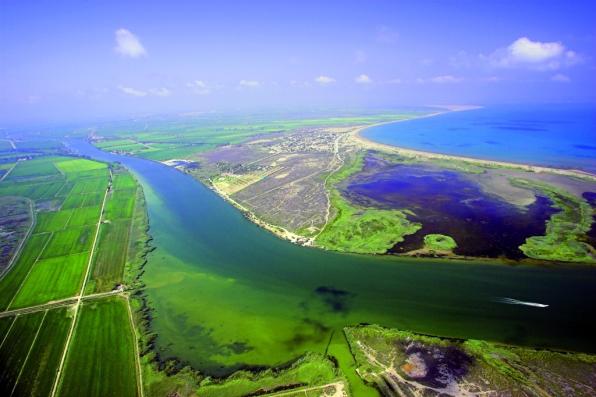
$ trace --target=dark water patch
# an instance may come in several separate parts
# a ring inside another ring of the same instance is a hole
[[[409,209],[416,214],[408,219],[422,224],[422,228],[414,234],[406,236],[403,242],[397,244],[389,252],[402,253],[422,248],[424,236],[428,234],[444,234],[453,237],[458,245],[454,252],[459,255],[479,257],[505,257],[511,259],[520,259],[525,257],[518,247],[525,242],[526,237],[545,234],[546,222],[555,211],[548,198],[539,196],[533,204],[523,209],[484,193],[476,183],[457,172],[426,167],[399,165],[389,166],[376,173],[372,172],[370,168],[375,166],[375,161],[365,162],[365,168],[370,167],[364,177],[356,176],[343,192],[350,201],[363,206],[372,206],[389,209]]]
[[[348,312],[348,307],[349,299],[355,295],[347,291],[327,286],[320,286],[315,289],[315,292],[330,309],[334,312]]]
[[[294,350],[299,348],[307,344],[320,343],[324,341],[328,338],[328,335],[332,329],[321,322],[311,318],[304,318],[301,325],[294,333],[292,337],[284,342],[287,347]]]

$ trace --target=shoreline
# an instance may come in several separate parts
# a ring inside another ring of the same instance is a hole
[[[590,172],[577,169],[569,169],[505,161],[484,159],[457,155],[452,155],[413,149],[377,142],[363,136],[362,132],[367,129],[378,126],[409,121],[438,116],[444,114],[455,111],[464,111],[477,109],[482,107],[468,107],[461,109],[436,112],[423,116],[400,120],[378,123],[365,126],[355,127],[352,131],[348,132],[350,140],[358,146],[364,149],[371,150],[376,150],[396,154],[415,159],[434,160],[442,160],[463,162],[493,168],[511,168],[518,169],[530,172],[543,173],[548,173],[588,179],[596,182],[596,175]]]

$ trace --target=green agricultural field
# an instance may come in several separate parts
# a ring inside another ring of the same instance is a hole
[[[87,198],[87,195],[73,193],[71,192],[66,198],[62,204],[61,208],[64,209],[73,209],[81,207],[84,203]]]
[[[127,172],[119,172],[114,174],[112,187],[113,186],[114,191],[115,190],[136,189],[136,182],[132,175]]]
[[[10,396],[17,380],[21,369],[27,357],[30,348],[35,338],[45,314],[45,312],[39,312],[29,315],[18,316],[11,328],[9,333],[3,341],[0,351],[0,362],[3,370],[0,373],[0,395],[6,396]]]
[[[40,397],[49,395],[55,380],[56,370],[58,368],[72,319],[72,315],[69,307],[60,308],[48,311],[45,317],[35,342],[31,347],[28,358],[22,367],[20,376],[14,391],[13,396],[21,396]]]
[[[62,210],[60,211],[48,212],[44,212],[38,213],[37,218],[37,222],[35,230],[37,233],[46,232],[53,232],[61,230],[65,228],[67,224],[73,213],[73,210]]]
[[[112,191],[110,196],[106,203],[105,210],[105,219],[111,220],[132,218],[134,210],[136,191],[136,189],[128,189],[126,190],[118,190]]]
[[[83,207],[76,209],[72,211],[72,215],[68,223],[68,228],[82,226],[95,225],[98,223],[101,211],[101,205],[96,205],[98,206]]]
[[[29,183],[13,183],[6,179],[0,184],[0,195],[5,195],[26,197],[36,201],[41,200],[46,200],[55,198],[57,193],[60,191],[64,183],[60,178],[52,181]]]
[[[78,173],[93,170],[99,169],[103,169],[107,168],[107,164],[95,161],[84,159],[72,159],[70,160],[61,161],[56,163],[56,167],[65,173]]]
[[[60,171],[55,166],[53,162],[56,158],[41,157],[41,158],[24,161],[19,161],[14,169],[6,179],[6,181],[15,181],[38,178],[61,177]]]
[[[75,185],[72,190],[70,194],[83,194],[90,193],[103,192],[107,187],[108,182],[107,173],[106,174],[98,177],[87,178],[83,178],[77,179]]]
[[[100,233],[93,264],[93,269],[91,277],[94,292],[102,292],[111,290],[115,285],[123,282],[123,274],[126,261],[130,229],[132,220],[117,220],[102,224],[100,229]]]
[[[0,281],[0,309],[6,309],[24,281],[27,275],[49,239],[50,235],[49,233],[31,235],[25,244],[18,259],[9,271]]]
[[[83,227],[74,227],[53,233],[48,245],[42,254],[42,258],[48,258],[90,251],[96,227],[94,226],[85,226]]]
[[[30,306],[77,295],[81,287],[88,262],[89,253],[85,252],[66,256],[54,257],[47,259],[43,259],[36,262],[11,306],[11,308],[17,308]]]
[[[91,397],[117,396],[121,397],[138,396],[137,378],[135,365],[134,346],[135,341],[128,316],[127,302],[120,298],[115,297],[92,301],[84,302],[81,310],[68,353],[59,388],[59,395],[65,397],[78,397],[82,396]]]

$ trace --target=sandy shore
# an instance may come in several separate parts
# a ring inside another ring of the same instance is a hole
[[[406,157],[421,159],[456,161],[493,168],[510,168],[539,173],[548,173],[588,179],[592,181],[596,181],[596,175],[586,171],[571,169],[565,169],[519,163],[481,159],[477,158],[437,153],[404,148],[401,147],[375,142],[364,137],[360,134],[365,130],[372,127],[399,122],[404,122],[417,119],[437,116],[449,112],[447,111],[441,111],[419,117],[391,122],[380,123],[356,128],[349,132],[351,141],[356,145],[365,149],[375,150],[397,154]],[[450,110],[448,111],[462,111],[472,109],[472,107],[468,107],[464,109]]]

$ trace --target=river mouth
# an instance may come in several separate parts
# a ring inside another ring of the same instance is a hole
[[[491,340],[521,345],[591,352],[596,352],[593,336],[596,328],[590,317],[596,297],[596,273],[593,267],[553,263],[547,266],[505,265],[496,261],[463,261],[341,254],[300,247],[279,239],[246,220],[242,214],[200,183],[177,170],[152,161],[104,153],[83,140],[70,144],[80,153],[100,160],[120,162],[138,176],[146,195],[151,235],[156,249],[149,254],[142,280],[152,313],[151,331],[157,334],[154,347],[162,359],[176,359],[208,375],[224,376],[238,369],[282,366],[310,351],[324,353],[333,330],[359,323],[372,323],[433,335]],[[549,304],[547,309],[504,304],[494,301],[497,296]]]
[[[502,258],[518,260],[525,257],[519,248],[529,236],[544,235],[546,228],[546,222],[557,210],[552,207],[552,203],[547,197],[537,196],[535,202],[525,207],[516,206],[490,194],[485,193],[477,183],[463,173],[424,165],[392,164],[370,155],[366,159],[362,173],[357,174],[345,183],[342,191],[344,196],[353,203],[361,206],[388,209],[410,210],[414,214],[407,216],[410,221],[421,223],[422,227],[416,233],[405,236],[404,241],[397,243],[388,253],[402,253],[422,249],[424,245],[424,236],[428,234],[443,234],[453,237],[458,245],[453,252],[457,255],[473,257]]]

